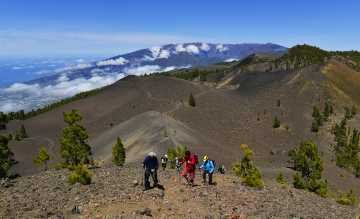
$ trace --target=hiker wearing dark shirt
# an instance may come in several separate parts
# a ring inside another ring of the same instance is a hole
[[[151,188],[149,179],[150,177],[151,176],[153,180],[153,187],[159,186],[158,185],[157,171],[159,166],[159,165],[157,157],[155,153],[154,152],[150,152],[145,158],[143,162],[143,166],[145,171],[144,178],[144,189],[147,190]]]

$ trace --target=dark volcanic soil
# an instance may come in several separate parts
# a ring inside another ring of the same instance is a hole
[[[148,218],[148,214],[155,218],[283,218],[355,218],[357,213],[354,208],[342,206],[331,200],[322,198],[311,193],[271,183],[267,183],[264,189],[260,190],[254,189],[241,185],[238,178],[231,175],[215,175],[216,186],[198,185],[194,187],[189,187],[185,185],[173,170],[160,171],[159,175],[161,184],[165,187],[165,191],[155,189],[143,192],[140,184],[142,171],[140,168],[128,167],[121,168],[115,167],[94,169],[93,183],[87,186],[79,185],[70,186],[67,182],[67,171],[47,171],[36,175],[15,179],[8,188],[0,187],[0,218]],[[200,183],[200,176],[196,175],[196,182]]]

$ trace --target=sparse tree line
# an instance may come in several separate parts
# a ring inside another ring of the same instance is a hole
[[[66,98],[57,102],[44,106],[38,109],[27,112],[23,110],[22,110],[15,112],[3,113],[5,112],[0,112],[0,130],[2,129],[6,129],[6,126],[9,121],[16,120],[25,120],[33,117],[43,113],[47,112],[64,105],[74,101],[82,99],[87,97],[92,96],[100,92],[103,88],[98,88],[100,89],[95,89],[90,91],[82,92],[72,97]]]
[[[314,132],[318,132],[320,128],[320,127],[324,125],[324,123],[328,121],[330,116],[334,113],[333,105],[330,101],[326,101],[324,105],[324,109],[323,112],[320,112],[319,108],[316,106],[313,107],[312,118],[313,116],[313,121],[311,127],[311,131]]]
[[[358,129],[350,127],[347,122],[352,119],[357,113],[356,107],[354,107],[350,110],[351,109],[345,107],[345,111],[344,118],[332,128],[332,133],[334,136],[335,145],[332,145],[335,153],[335,160],[338,167],[344,168],[354,173],[355,177],[360,177],[360,132]]]
[[[78,183],[85,184],[90,184],[92,174],[87,167],[94,164],[92,157],[91,147],[87,144],[88,136],[87,131],[80,123],[82,118],[78,111],[73,110],[67,113],[64,113],[64,120],[67,126],[63,129],[62,134],[59,140],[60,144],[60,151],[63,162],[54,166],[57,168],[65,168],[70,170],[71,172],[68,179],[70,184]],[[13,159],[14,155],[7,144],[12,140],[8,137],[0,136],[0,178],[4,178],[11,177],[10,171],[11,167],[17,162]],[[120,138],[118,138],[112,149],[113,160],[112,160],[115,165],[120,166],[124,165],[126,156],[124,146]],[[45,146],[40,146],[38,154],[33,160],[34,164],[45,170],[48,170],[48,163],[52,159]],[[21,126],[19,137],[26,138],[27,136],[24,126]]]

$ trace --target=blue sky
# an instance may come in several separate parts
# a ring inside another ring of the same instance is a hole
[[[0,0],[0,56],[39,56],[80,55],[96,55],[109,56],[119,54],[146,47],[176,42],[204,41],[209,42],[234,43],[250,42],[259,43],[273,42],[286,46],[291,46],[301,43],[314,44],[325,49],[340,50],[360,49],[360,1],[312,0],[250,0],[246,1],[234,0],[213,1],[207,0],[141,0],[58,0]]]

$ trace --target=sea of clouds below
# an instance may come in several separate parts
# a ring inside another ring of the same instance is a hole
[[[0,89],[0,112],[12,112],[22,110],[28,111],[60,100],[69,97],[73,96],[79,93],[110,85],[121,79],[127,75],[140,75],[157,72],[169,71],[178,68],[174,66],[163,68],[157,65],[147,65],[131,68],[126,68],[123,72],[100,74],[105,70],[99,69],[93,69],[91,77],[87,78],[82,77],[70,80],[68,76],[69,72],[66,72],[60,75],[56,82],[50,85],[43,86],[37,83],[33,84],[19,83],[15,83],[8,87]],[[182,66],[186,68],[190,66]]]
[[[106,86],[114,83],[127,75],[142,75],[157,72],[161,72],[173,70],[177,68],[187,68],[192,66],[174,66],[162,67],[158,65],[141,65],[141,61],[152,61],[158,59],[167,59],[173,54],[183,53],[198,54],[201,50],[206,52],[210,50],[209,44],[203,43],[199,46],[188,44],[190,45],[177,44],[175,48],[171,51],[165,49],[161,47],[154,47],[147,49],[151,52],[150,56],[146,55],[140,59],[140,65],[125,68],[120,72],[108,72],[102,68],[95,68],[91,70],[91,78],[79,77],[71,80],[68,76],[70,74],[75,70],[84,69],[94,67],[102,67],[107,66],[124,65],[130,63],[130,61],[122,57],[115,59],[109,59],[90,64],[81,62],[75,65],[62,68],[55,72],[60,74],[57,80],[53,83],[49,85],[42,85],[38,83],[33,84],[25,83],[15,83],[5,88],[0,89],[0,112],[12,112],[22,110],[28,111],[34,109],[39,108],[43,106],[77,94],[83,92]],[[225,52],[229,48],[221,44],[216,44],[216,50],[220,52]],[[232,61],[236,59],[229,59],[228,61]]]

